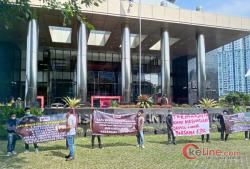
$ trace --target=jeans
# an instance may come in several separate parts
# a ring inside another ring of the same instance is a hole
[[[70,157],[74,157],[74,135],[67,135],[67,137],[66,138],[70,153],[69,154]]]
[[[172,129],[168,127],[167,130],[168,138],[168,142],[171,143],[175,143],[175,137]]]
[[[8,133],[8,141],[7,148],[7,152],[13,152],[15,148],[17,136],[16,133]]]
[[[144,136],[143,131],[138,131],[136,136],[137,138],[137,143],[139,146],[143,146],[144,144]]]
[[[29,144],[26,144],[25,142],[25,150],[29,150]],[[39,148],[37,147],[39,146],[35,143],[33,144],[35,149]]]

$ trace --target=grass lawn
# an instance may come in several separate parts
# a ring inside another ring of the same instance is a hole
[[[31,145],[31,152],[27,154],[23,153],[24,147],[22,142],[18,140],[16,149],[18,156],[6,157],[6,141],[0,141],[0,169],[8,168],[43,169],[138,169],[167,169],[171,168],[176,169],[201,169],[199,168],[206,169],[210,168],[213,169],[250,169],[250,141],[244,141],[244,133],[240,133],[231,135],[228,142],[219,142],[219,133],[215,133],[211,135],[211,143],[200,143],[200,137],[195,136],[193,137],[181,137],[177,138],[177,145],[166,145],[166,135],[145,135],[145,149],[136,148],[135,143],[136,140],[134,136],[129,136],[103,137],[104,149],[90,149],[90,137],[78,137],[75,141],[76,156],[74,161],[66,162],[64,157],[68,152],[65,147],[65,141],[60,141],[40,144],[40,151],[37,155],[34,151]],[[204,157],[200,157],[194,160],[188,160],[183,157],[181,153],[182,148],[187,143],[194,143],[202,148],[219,149],[223,151],[236,151],[240,152],[240,157],[235,159],[223,158],[217,158],[207,159]]]

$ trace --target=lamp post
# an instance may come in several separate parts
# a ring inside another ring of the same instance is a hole
[[[142,56],[141,43],[141,26],[142,28],[141,23],[141,0],[139,0],[139,4],[138,8],[139,14],[139,94],[140,96],[142,92],[141,91],[142,72],[142,63],[141,56],[142,58],[141,54]],[[129,11],[130,11],[130,7],[134,6],[131,4],[135,1],[131,0],[129,0],[130,4],[128,10]]]
[[[141,56],[142,58],[141,54],[142,56],[141,43],[141,0],[139,0],[139,95],[141,95],[142,91],[141,93],[142,83],[141,85],[142,81],[142,63]]]

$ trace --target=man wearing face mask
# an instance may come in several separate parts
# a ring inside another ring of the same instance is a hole
[[[33,116],[30,112],[30,108],[26,107],[25,110],[25,116],[22,118],[28,117],[28,118]],[[28,153],[29,151],[29,144],[25,143],[25,153]],[[39,152],[37,143],[32,144],[34,145],[35,152],[38,153]]]
[[[172,112],[170,109],[166,118],[167,128],[168,140],[168,144],[172,144],[176,145],[175,138],[173,131],[173,121]]]
[[[16,124],[17,126],[16,114],[14,113],[12,113],[9,120],[7,121],[7,125],[8,139],[7,152],[7,156],[15,155],[18,154],[14,151],[15,149],[16,141],[17,137],[16,132]]]

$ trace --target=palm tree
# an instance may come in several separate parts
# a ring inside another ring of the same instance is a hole
[[[76,108],[79,104],[81,100],[81,99],[66,97],[65,97],[62,99],[68,107],[72,108]]]
[[[213,108],[218,106],[218,102],[212,99],[204,98],[200,100],[199,101],[199,106],[203,108]]]

